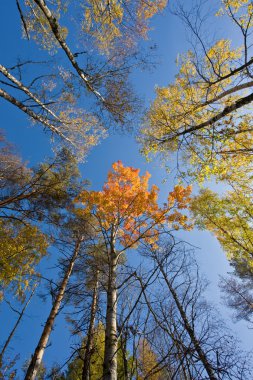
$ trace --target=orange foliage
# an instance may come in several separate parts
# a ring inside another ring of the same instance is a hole
[[[122,162],[118,161],[112,165],[112,170],[108,174],[107,182],[104,185],[102,191],[83,191],[78,198],[78,201],[82,203],[84,207],[81,211],[83,213],[92,214],[96,217],[99,227],[105,231],[110,231],[110,235],[125,248],[135,247],[141,239],[153,244],[158,238],[159,228],[167,224],[173,229],[186,228],[191,228],[187,221],[187,217],[177,210],[187,208],[190,199],[191,185],[185,188],[181,186],[175,186],[174,190],[169,193],[167,201],[161,208],[158,204],[158,187],[154,185],[148,191],[148,184],[150,176],[148,172],[142,176],[139,175],[140,170],[130,167],[123,166]]]

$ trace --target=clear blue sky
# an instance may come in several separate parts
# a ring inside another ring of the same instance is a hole
[[[161,188],[161,202],[174,184],[171,179],[164,183],[163,179],[167,176],[157,160],[148,164],[139,152],[139,148],[133,136],[115,134],[111,135],[98,146],[94,148],[88,157],[86,162],[80,166],[83,177],[90,180],[94,189],[100,189],[113,162],[120,160],[125,164],[140,168],[143,174],[147,169],[152,175],[151,181]],[[176,72],[175,60],[178,54],[184,52],[188,48],[183,27],[178,20],[167,12],[164,16],[157,16],[153,22],[153,31],[149,34],[158,47],[158,52],[161,62],[152,73],[135,72],[133,76],[134,85],[144,99],[147,105],[154,97],[154,85],[165,85],[172,80]],[[180,233],[182,238],[198,247],[197,256],[202,269],[212,284],[207,295],[211,301],[215,301],[224,316],[241,339],[245,348],[252,349],[252,330],[248,330],[246,323],[231,324],[231,311],[226,310],[221,304],[220,295],[217,285],[220,274],[226,273],[229,269],[228,263],[217,242],[208,232],[193,231],[189,233]],[[42,129],[30,125],[29,121],[24,114],[13,106],[0,99],[1,115],[1,128],[5,130],[8,140],[16,144],[23,159],[32,165],[39,162],[51,154],[49,136],[43,133]],[[39,59],[42,54],[34,43],[20,39],[20,22],[14,1],[0,1],[1,35],[0,62],[7,66],[14,64],[19,55]],[[45,321],[49,308],[49,304],[43,304],[39,298],[35,296],[11,345],[10,354],[20,352],[20,364],[32,353],[41,331],[41,325]],[[50,340],[52,344],[46,351],[45,358],[45,364],[51,364],[56,361],[60,363],[64,362],[69,352],[70,338],[63,314],[57,318],[56,326]],[[13,326],[15,316],[9,312],[7,306],[2,303],[0,316],[1,340]],[[45,268],[49,263],[45,262]]]

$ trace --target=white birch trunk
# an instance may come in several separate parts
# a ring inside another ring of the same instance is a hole
[[[109,265],[108,287],[107,292],[107,307],[106,318],[105,341],[105,348],[103,370],[103,380],[117,380],[117,296],[116,275],[117,263],[116,258],[116,254],[113,252]]]

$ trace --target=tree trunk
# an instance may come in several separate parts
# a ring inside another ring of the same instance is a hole
[[[202,363],[207,373],[210,380],[217,380],[217,377],[216,377],[213,369],[211,364],[208,359],[208,358],[200,345],[198,340],[192,327],[189,322],[186,314],[181,303],[180,302],[176,292],[169,281],[168,280],[165,272],[163,267],[159,261],[157,260],[160,269],[164,279],[173,297],[178,309],[184,324],[185,328],[198,355],[200,360]]]
[[[124,380],[129,380],[128,368],[127,351],[127,339],[128,333],[126,330],[125,334],[122,334],[121,339],[121,348],[123,357],[124,371]]]
[[[90,376],[90,364],[93,347],[94,341],[94,329],[96,313],[97,309],[98,291],[98,269],[96,272],[95,278],[95,282],[92,301],[91,310],[90,322],[87,337],[87,343],[85,349],[84,362],[82,372],[82,380],[89,380]]]
[[[38,344],[35,350],[33,355],[24,380],[35,380],[38,370],[42,361],[43,355],[49,339],[54,323],[56,317],[59,311],[62,299],[63,299],[67,285],[73,269],[75,261],[78,255],[82,239],[80,239],[76,242],[74,251],[69,263],[62,281],[60,285],[59,290],[57,294],[49,315],[46,322],[41,336]]]
[[[19,316],[16,322],[7,339],[0,353],[0,368],[2,368],[3,357],[6,350],[17,328],[20,322],[21,321],[25,311],[30,302],[32,297],[33,297],[35,290],[36,287],[34,287],[27,301],[21,311],[22,312],[18,312]]]
[[[108,289],[107,290],[107,305],[106,318],[105,341],[105,348],[103,368],[103,380],[117,380],[117,298],[116,275],[116,270],[117,264],[116,259],[116,255],[112,254],[109,265]]]

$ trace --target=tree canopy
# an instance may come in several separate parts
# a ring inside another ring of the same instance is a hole
[[[207,20],[202,14],[202,6],[205,2],[193,3],[191,10],[180,4],[175,13],[182,19],[193,36],[192,49],[178,58],[179,70],[174,82],[165,87],[156,87],[156,97],[148,112],[145,125],[142,129],[140,138],[143,144],[143,150],[147,155],[159,153],[167,156],[170,152],[180,151],[179,160],[183,159],[184,169],[178,174],[189,175],[201,182],[212,175],[216,176],[218,180],[231,179],[231,173],[240,170],[244,171],[245,166],[251,166],[252,142],[252,130],[250,113],[253,96],[250,91],[253,85],[252,78],[252,47],[250,41],[252,30],[253,7],[251,1],[237,1],[223,0],[220,8],[215,17],[228,19],[232,26],[240,32],[239,38],[242,43],[236,46],[230,38],[217,39],[212,45],[208,41],[207,36],[203,36],[202,27]]]

